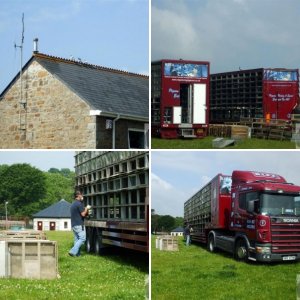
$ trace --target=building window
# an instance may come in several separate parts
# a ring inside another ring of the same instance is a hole
[[[145,134],[144,130],[129,129],[128,132],[128,144],[130,149],[144,149],[145,147]]]
[[[64,229],[68,229],[68,222],[64,222]]]

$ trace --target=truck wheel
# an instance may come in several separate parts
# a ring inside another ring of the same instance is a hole
[[[95,243],[95,254],[100,255],[101,253],[101,246],[100,237],[98,236],[96,236]]]
[[[86,241],[86,251],[87,253],[91,253],[92,251],[92,247],[90,239],[88,238]]]
[[[236,242],[235,249],[235,258],[240,261],[246,261],[248,258],[248,248],[245,240],[244,239],[240,239]]]
[[[213,234],[210,234],[208,238],[208,250],[211,252],[215,252],[216,250],[215,243],[215,239]]]
[[[86,252],[88,253],[92,253],[93,251],[93,233],[92,229],[88,229],[87,231],[86,244]]]

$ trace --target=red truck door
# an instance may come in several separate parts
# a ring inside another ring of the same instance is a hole
[[[243,191],[236,194],[234,204],[231,215],[231,221],[230,225],[233,230],[242,232],[246,234],[249,239],[256,239],[256,233],[255,214],[247,212],[248,202],[253,201],[258,199],[258,193],[254,191]]]

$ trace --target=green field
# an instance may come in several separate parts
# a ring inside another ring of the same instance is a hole
[[[268,264],[237,262],[230,256],[222,252],[214,253],[210,253],[204,248],[198,245],[193,245],[186,247],[181,239],[179,243],[179,251],[175,252],[165,251],[160,251],[155,248],[155,239],[153,236],[152,241],[152,288],[152,299],[211,299],[215,300],[220,299],[228,300],[249,299],[296,299],[296,277],[300,272],[300,263]]]
[[[152,138],[151,143],[152,149],[212,149],[212,141],[216,138],[211,136],[201,139],[166,139]],[[251,138],[252,139],[247,139],[237,142],[234,146],[230,146],[223,149],[295,149],[295,142],[285,141],[268,140]]]
[[[58,259],[60,279],[48,280],[8,279],[0,279],[0,299],[11,300],[55,299],[58,300],[86,299],[90,300],[95,299],[145,299],[146,291],[145,279],[148,273],[148,260],[146,255],[124,251],[115,251],[111,255],[99,256],[87,254],[83,251],[81,258],[72,258],[67,254],[72,244],[73,237],[71,232],[47,232],[47,239],[58,241],[58,247],[59,257]]]

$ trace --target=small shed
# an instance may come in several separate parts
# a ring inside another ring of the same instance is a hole
[[[184,229],[182,228],[184,227],[179,227],[175,228],[175,229],[171,231],[171,235],[174,236],[183,236]]]
[[[34,230],[49,230],[66,231],[71,230],[71,215],[70,211],[71,203],[67,202],[67,201],[63,199],[58,202],[44,209],[33,215]]]

